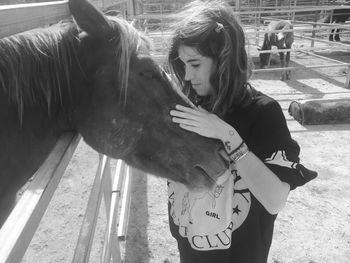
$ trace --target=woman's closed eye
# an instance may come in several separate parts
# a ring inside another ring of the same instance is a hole
[[[192,64],[191,67],[196,68],[197,68],[201,65],[199,64]]]

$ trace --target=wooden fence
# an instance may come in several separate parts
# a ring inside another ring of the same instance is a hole
[[[62,135],[53,150],[35,174],[32,180],[0,230],[0,263],[20,263],[23,256],[57,187],[64,172],[81,138],[79,134],[67,133]],[[110,158],[100,154],[98,167],[81,228],[73,259],[73,263],[88,262],[101,201],[104,197],[107,221],[104,239],[104,245],[101,257],[101,262],[107,263],[111,262],[116,263],[121,262],[121,255],[119,245],[119,238],[125,239],[128,217],[130,194],[130,178],[133,170],[122,161],[118,159],[115,172],[111,171]],[[45,3],[12,5],[8,6],[0,6],[0,38],[27,30],[55,23],[70,16],[67,0]],[[123,5],[121,9],[133,7],[129,0],[120,1],[104,0],[94,4],[104,9],[112,5]],[[121,207],[121,211],[117,210]]]

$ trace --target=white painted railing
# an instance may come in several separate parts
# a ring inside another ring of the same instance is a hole
[[[103,197],[105,202],[107,223],[106,224],[106,230],[104,236],[104,241],[103,250],[101,258],[101,262],[106,263],[117,263],[121,262],[119,239],[125,239],[127,225],[129,212],[130,188],[130,178],[132,169],[119,159],[116,165],[115,174],[111,174],[110,159],[104,155],[100,155],[100,160],[99,165],[88,202],[86,211],[83,222],[81,227],[79,236],[72,263],[82,263],[89,262],[90,253],[91,249],[101,202]],[[121,198],[121,212],[118,214],[119,202]]]
[[[75,134],[67,133],[62,136],[46,160],[38,170],[27,188],[4,224],[0,230],[0,263],[13,263],[20,262],[36,230],[45,211],[62,176],[71,158],[81,137]]]
[[[4,224],[0,231],[0,263],[15,263],[20,262],[36,231],[41,219],[44,214],[65,170],[80,140],[80,135],[71,133],[67,133],[62,135],[60,139],[50,154],[33,177],[27,188]],[[105,202],[107,223],[105,232],[103,252],[101,262],[112,262],[116,263],[121,262],[121,258],[119,246],[119,239],[125,240],[129,212],[130,192],[130,180],[132,168],[128,166],[122,161],[118,159],[116,168],[114,173],[111,172],[110,159],[104,155],[100,155],[100,160],[90,195],[75,252],[73,262],[88,262],[101,202],[103,197]],[[118,214],[118,207],[122,208]]]

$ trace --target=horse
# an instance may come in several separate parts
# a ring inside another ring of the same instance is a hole
[[[261,49],[258,48],[259,51],[266,50],[271,50],[272,46],[275,46],[279,49],[290,49],[294,41],[294,34],[292,30],[288,32],[273,32],[264,34],[264,41]],[[291,22],[286,20],[281,20],[279,21],[271,21],[267,28],[268,31],[283,30],[289,30],[293,29]],[[261,68],[266,68],[270,66],[271,53],[259,53],[260,60],[260,64]],[[279,54],[281,67],[284,68],[284,67],[288,68],[290,60],[290,51],[286,51],[286,57],[283,51],[280,51]],[[285,70],[281,76],[281,80],[290,80],[290,70]]]
[[[215,185],[215,181],[229,167],[229,161],[220,141],[204,137],[184,130],[171,121],[169,112],[176,104],[189,105],[183,94],[179,93],[163,70],[152,58],[150,52],[150,41],[124,19],[105,15],[87,0],[70,0],[68,4],[73,18],[68,21],[62,21],[49,27],[35,29],[0,39],[0,183],[0,227],[16,203],[16,194],[44,161],[62,133],[69,131],[80,133],[85,142],[97,151],[117,159],[122,159],[128,164],[149,173],[183,183],[189,188],[197,190],[209,189]]]
[[[345,23],[350,17],[350,8],[344,8],[340,9],[333,9],[330,14],[329,14],[325,17],[324,18],[319,20],[318,22],[325,23]],[[339,28],[332,28],[329,37],[329,41],[341,41],[340,38],[339,34],[340,30]],[[346,5],[350,5],[350,2],[349,4]]]

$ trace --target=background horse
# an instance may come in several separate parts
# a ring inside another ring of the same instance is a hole
[[[319,20],[318,22],[325,23],[345,23],[350,17],[350,8],[345,8],[341,9],[335,9],[330,12],[332,13],[328,15],[324,18]],[[338,28],[332,28],[329,36],[329,40],[332,41],[340,41],[340,37],[339,35],[340,29]],[[350,5],[350,2],[349,4],[346,5]]]
[[[105,16],[86,0],[70,0],[69,6],[74,19],[79,26],[72,22],[60,23],[48,28],[37,29],[8,37],[0,40],[0,203],[0,226],[4,222],[15,202],[17,192],[34,173],[47,156],[61,134],[66,131],[75,131],[81,134],[84,139],[92,148],[111,157],[124,159],[128,164],[153,174],[181,182],[192,188],[211,188],[215,183],[215,179],[225,171],[228,165],[225,156],[219,155],[224,152],[219,141],[202,137],[184,130],[172,123],[169,112],[177,104],[187,105],[183,98],[173,89],[170,82],[160,68],[151,58],[149,52],[149,41],[124,20]]]
[[[261,49],[257,49],[260,51],[265,50],[271,50],[272,46],[276,46],[279,49],[290,49],[294,41],[294,34],[291,30],[291,32],[277,32],[265,33],[264,37],[264,41]],[[279,21],[274,21],[270,22],[267,28],[268,31],[281,30],[288,30],[293,29],[292,24],[288,21],[283,20]],[[265,68],[270,66],[271,53],[259,53],[261,68]],[[289,66],[290,58],[290,51],[287,51],[285,56],[284,52],[279,52],[280,59],[280,63],[282,68]],[[283,80],[290,80],[290,70],[286,70],[282,72],[281,79]]]

